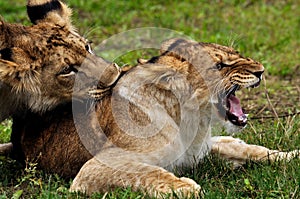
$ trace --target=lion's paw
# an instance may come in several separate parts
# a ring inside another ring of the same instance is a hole
[[[173,196],[173,194],[179,197],[180,198],[199,198],[204,195],[203,194],[203,193],[200,186],[193,180],[189,178],[183,177],[182,177],[175,183],[174,183],[171,189],[169,188],[166,192],[166,189],[162,190],[158,190],[160,189],[156,190],[161,193],[171,193]]]
[[[296,158],[300,158],[300,150],[292,150],[294,151],[284,152],[279,152],[277,159],[278,160],[285,160],[289,161]]]
[[[202,194],[203,196],[203,191],[200,186],[199,184],[198,184],[193,180],[189,178],[183,177],[181,177],[180,180],[184,182],[186,182],[187,186],[186,186],[176,189],[175,192],[181,193],[179,192],[183,193],[184,196],[188,196],[189,197],[194,196],[195,198],[199,198]]]

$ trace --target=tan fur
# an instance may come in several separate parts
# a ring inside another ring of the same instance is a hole
[[[97,111],[98,120],[108,139],[99,153],[85,164],[75,178],[71,187],[71,191],[80,190],[90,194],[97,191],[106,191],[110,188],[130,186],[134,189],[141,189],[155,196],[158,192],[169,193],[173,190],[186,194],[199,191],[200,187],[192,180],[185,181],[164,170],[157,170],[157,166],[162,167],[170,171],[177,167],[184,166],[193,166],[212,148],[214,153],[219,153],[223,157],[236,161],[244,161],[250,159],[258,160],[267,153],[260,153],[262,148],[265,152],[271,151],[263,147],[252,145],[237,145],[242,148],[234,148],[231,141],[229,151],[224,139],[211,139],[209,129],[212,108],[211,99],[216,96],[216,86],[226,89],[235,82],[235,79],[239,73],[249,77],[238,85],[245,88],[256,81],[255,72],[263,72],[263,66],[257,62],[248,58],[244,58],[232,49],[214,44],[197,43],[180,39],[178,40],[170,40],[163,44],[161,55],[146,62],[132,70],[122,78],[115,89],[111,102],[106,102],[107,98],[99,102]],[[225,68],[218,70],[213,67],[220,61],[230,64]],[[149,128],[145,128],[150,124],[154,125],[152,129],[157,132],[148,132]],[[163,121],[163,126],[157,126],[158,120]],[[152,110],[161,105],[163,109]],[[127,107],[131,111],[127,111],[121,107]],[[249,153],[239,153],[245,150]],[[150,118],[154,115],[159,118]],[[222,92],[221,88],[217,91]],[[221,80],[222,84],[218,84]]]
[[[248,160],[259,161],[263,161],[267,160],[272,162],[275,161],[280,161],[284,160],[288,161],[294,158],[299,157],[300,151],[296,150],[288,152],[283,152],[276,150],[272,150],[262,146],[247,144],[243,141],[239,139],[228,136],[218,136],[213,138],[212,153],[218,154],[221,157],[226,159],[232,161],[235,167],[237,167],[243,164]]]
[[[232,124],[217,111],[215,107],[220,93],[224,92],[238,81],[241,88],[256,84],[261,80],[257,75],[263,73],[263,66],[257,62],[248,58],[244,58],[232,49],[214,44],[199,43],[180,39],[175,39],[165,42],[162,46],[161,55],[150,60],[128,71],[119,81],[110,95],[101,95],[102,89],[98,90],[101,97],[95,105],[95,112],[90,105],[83,102],[76,102],[73,106],[77,109],[72,109],[72,104],[63,104],[42,115],[29,111],[24,116],[14,116],[13,133],[14,154],[20,158],[32,160],[37,158],[40,168],[68,177],[76,176],[70,189],[72,191],[81,191],[89,194],[99,191],[108,191],[117,187],[131,187],[135,190],[141,190],[151,195],[158,196],[162,193],[170,193],[175,192],[186,195],[197,194],[201,191],[199,185],[191,179],[176,177],[172,172],[176,168],[197,164],[210,150],[238,163],[242,162],[248,159],[262,160],[270,150],[260,146],[248,145],[237,139],[229,137],[210,137],[210,127],[212,120],[212,113],[236,131],[244,128]],[[231,65],[221,68],[216,67],[221,61]],[[98,89],[89,92],[97,98]]]
[[[71,23],[71,10],[64,3],[57,1],[36,0],[34,1],[28,1],[28,13],[30,18],[35,25],[31,26],[24,26],[20,24],[11,24],[1,21],[0,26],[0,103],[1,110],[0,113],[0,121],[8,117],[17,110],[22,109],[28,109],[38,112],[43,112],[51,109],[59,104],[71,101],[72,97],[76,99],[86,98],[89,89],[93,86],[105,89],[114,83],[119,76],[121,71],[117,65],[106,61],[101,58],[94,55],[89,49],[89,45],[88,41],[77,33],[74,29]],[[75,77],[75,73],[77,78],[81,76],[87,77],[84,82],[85,87],[79,88],[73,92]],[[53,4],[52,9],[48,10],[51,6],[43,6]]]

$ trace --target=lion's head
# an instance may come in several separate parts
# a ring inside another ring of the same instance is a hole
[[[234,93],[241,88],[256,87],[260,84],[264,70],[263,65],[253,59],[244,57],[232,48],[212,43],[204,43],[183,39],[170,39],[162,44],[161,53],[160,55],[149,60],[141,60],[141,64],[150,63],[157,63],[172,66],[178,73],[185,74],[190,84],[193,92],[198,93],[199,97],[205,100],[208,95],[209,97],[209,101],[212,103],[217,116],[222,119],[227,127],[229,123],[229,130],[232,126],[237,127],[232,130],[242,129],[247,123],[247,117],[242,108],[239,100]]]
[[[2,110],[0,119],[7,117],[13,108],[22,105],[36,112],[42,112],[50,109],[63,102],[71,101],[72,97],[79,99],[85,96],[91,87],[106,88],[113,84],[120,74],[120,69],[116,64],[108,62],[101,58],[94,55],[92,50],[88,41],[77,33],[71,23],[71,10],[63,3],[57,0],[29,0],[27,7],[28,16],[33,24],[32,26],[24,26],[20,24],[9,24],[0,19],[0,87],[1,91],[0,98],[0,103]],[[74,87],[75,77],[85,81],[75,81],[79,84]]]

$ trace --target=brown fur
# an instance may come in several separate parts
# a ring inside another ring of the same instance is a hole
[[[13,145],[13,151],[11,154],[13,158],[22,162],[26,161],[37,162],[39,168],[52,173],[56,173],[66,178],[74,177],[81,167],[88,159],[92,158],[92,155],[86,150],[84,145],[81,142],[73,122],[72,105],[70,104],[64,104],[53,109],[41,115],[37,113],[29,112],[25,113],[21,116],[13,116],[13,123],[11,139]],[[90,121],[81,121],[86,123]]]
[[[79,99],[86,98],[88,91],[92,86],[102,88],[110,87],[120,75],[120,69],[116,64],[110,63],[92,53],[89,49],[89,45],[88,41],[77,33],[72,25],[70,20],[71,10],[63,3],[59,1],[50,1],[37,0],[33,1],[28,1],[28,14],[34,26],[24,26],[20,24],[10,24],[0,20],[0,105],[1,109],[0,114],[0,121],[8,117],[17,110],[28,109],[40,113],[51,109],[57,105],[66,102],[70,102],[74,98]],[[75,74],[77,78],[85,77],[82,81],[82,86],[74,90]]]
[[[244,58],[232,49],[214,44],[199,43],[180,39],[166,41],[162,46],[161,55],[150,60],[132,69],[122,77],[110,95],[105,96],[98,100],[95,106],[95,111],[91,111],[92,104],[87,104],[79,102],[72,106],[77,108],[71,110],[72,104],[64,104],[42,115],[28,112],[24,117],[14,116],[13,136],[15,153],[24,159],[37,160],[41,168],[68,177],[76,176],[71,187],[71,191],[82,191],[89,194],[99,191],[107,191],[114,188],[131,186],[135,190],[140,189],[152,195],[175,192],[190,195],[193,191],[197,194],[201,188],[192,179],[176,177],[171,171],[180,166],[191,166],[196,163],[211,150],[216,153],[235,162],[240,163],[251,157],[255,160],[266,159],[266,154],[272,150],[259,146],[248,145],[237,139],[230,137],[210,137],[211,113],[215,106],[216,96],[230,88],[231,85],[239,82],[240,87],[247,87],[258,82],[257,73],[261,74],[264,66],[248,58]],[[292,158],[294,153],[282,153],[282,159]],[[227,63],[226,67],[220,68],[216,66],[221,62]],[[243,128],[229,123],[231,127],[237,130]],[[227,122],[226,118],[219,118]],[[94,90],[95,97],[98,91]]]
[[[153,195],[176,192],[180,194],[189,195],[200,192],[200,186],[191,179],[177,177],[171,172],[176,168],[183,166],[193,166],[211,150],[230,160],[242,162],[249,158],[256,160],[265,159],[269,152],[275,152],[266,148],[247,144],[231,137],[210,137],[210,126],[213,120],[212,114],[236,130],[243,129],[241,125],[231,123],[225,115],[226,108],[220,106],[219,97],[225,97],[226,92],[236,85],[240,88],[258,85],[264,68],[261,64],[249,58],[245,58],[231,48],[215,44],[199,43],[182,39],[172,39],[162,44],[161,55],[147,61],[141,60],[142,64],[132,69],[122,77],[112,91],[106,88],[115,82],[121,72],[117,67],[89,53],[86,49],[86,41],[75,33],[68,18],[70,13],[69,9],[59,1],[42,1],[28,1],[29,16],[35,25],[28,27],[1,22],[1,49],[9,49],[1,52],[0,69],[1,89],[7,93],[1,97],[11,96],[10,106],[17,105],[18,111],[3,110],[2,117],[13,114],[12,152],[15,157],[22,160],[37,161],[40,168],[67,177],[76,176],[70,190],[91,193],[99,191],[107,191],[114,188],[131,186],[134,190],[139,189]],[[65,65],[72,66],[92,78],[74,95],[80,99],[71,104],[70,100],[74,83],[74,78],[64,80],[69,71],[63,71]],[[84,97],[96,80],[99,88],[89,92],[94,96],[101,96],[94,106]],[[35,15],[33,9],[50,2],[55,2],[51,11],[47,5],[45,15]],[[100,67],[108,74],[99,80],[93,78],[94,67]],[[279,153],[279,159],[289,159],[296,153]],[[87,70],[81,69],[81,64],[87,58]],[[1,144],[0,151],[8,151],[7,147]],[[108,91],[107,95],[102,95],[103,90]],[[7,105],[4,99],[1,103]],[[105,66],[110,66],[107,71]]]

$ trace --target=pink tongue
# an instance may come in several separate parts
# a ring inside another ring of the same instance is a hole
[[[244,114],[240,105],[240,102],[238,98],[233,95],[230,95],[228,98],[228,99],[230,106],[230,110],[229,110],[231,113],[239,118],[244,116]]]

